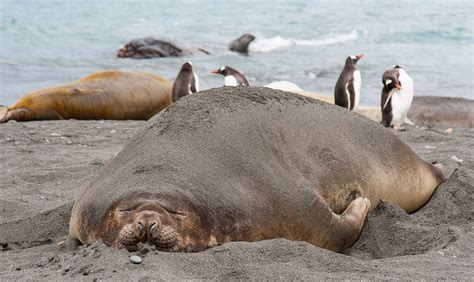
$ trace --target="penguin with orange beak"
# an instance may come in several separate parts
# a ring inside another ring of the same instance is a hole
[[[245,76],[235,69],[231,67],[227,66],[222,66],[220,69],[212,71],[213,74],[220,74],[224,76],[224,85],[227,86],[249,86],[249,84]]]
[[[357,62],[363,57],[363,53],[358,55],[353,55],[349,56],[346,60],[345,65],[339,77],[335,87],[334,98],[336,105],[346,108],[350,110],[355,110],[359,103],[360,97],[361,83],[361,79],[360,72],[357,67]]]
[[[413,90],[413,80],[400,65],[395,65],[393,68],[385,71],[382,78],[383,86],[381,98],[381,103],[382,119],[381,124],[386,127],[391,127],[400,130],[405,130],[400,124],[407,123],[411,123],[407,118],[407,114],[410,108],[413,98],[414,93]]]

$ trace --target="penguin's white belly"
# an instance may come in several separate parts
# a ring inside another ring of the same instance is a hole
[[[410,108],[412,102],[413,96],[412,91],[411,94],[407,91],[402,89],[400,90],[395,89],[391,91],[394,91],[393,95],[391,99],[392,113],[393,118],[392,121],[392,125],[399,125],[405,122],[405,119]]]
[[[193,72],[195,86],[196,92],[199,92],[199,80],[197,74]]]
[[[225,86],[238,86],[238,83],[235,77],[231,75],[227,75],[229,76],[225,76]]]
[[[392,125],[399,125],[405,122],[406,117],[411,105],[413,98],[413,81],[403,69],[400,69],[400,73],[399,80],[401,83],[402,88],[399,90],[397,89],[391,90],[394,91],[391,101],[392,111]]]
[[[354,77],[354,88],[355,94],[354,101],[354,105],[353,109],[355,110],[358,107],[360,98],[361,86],[361,77],[360,72],[359,70],[355,70],[353,75]]]

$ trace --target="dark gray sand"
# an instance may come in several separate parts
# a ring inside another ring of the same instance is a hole
[[[98,242],[75,251],[68,251],[57,245],[67,237],[68,221],[74,198],[100,167],[109,162],[123,147],[134,133],[147,123],[138,121],[43,121],[37,122],[0,124],[0,249],[0,277],[7,280],[18,279],[134,279],[240,279],[271,278],[294,279],[437,279],[470,280],[474,276],[474,129],[454,128],[451,134],[442,127],[408,127],[408,131],[396,133],[427,161],[441,161],[451,177],[439,187],[428,204],[414,214],[409,215],[399,208],[385,202],[370,213],[360,238],[344,255],[318,248],[305,242],[293,242],[281,239],[254,243],[238,242],[230,243],[198,253],[160,253],[148,246],[142,246],[138,252],[130,253],[124,250],[114,250]],[[144,260],[139,264],[131,264],[131,255],[139,255]]]

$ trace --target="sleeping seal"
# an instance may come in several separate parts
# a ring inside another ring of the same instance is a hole
[[[139,242],[148,242],[163,251],[198,251],[231,241],[253,241],[276,238],[306,241],[317,246],[339,252],[353,244],[361,231],[368,210],[376,206],[381,199],[396,203],[408,212],[412,212],[424,205],[444,177],[440,169],[422,160],[403,142],[390,131],[359,115],[320,101],[262,87],[224,87],[209,90],[185,97],[151,120],[111,162],[102,168],[76,200],[71,216],[69,237],[88,244],[99,239],[116,248],[136,249]]]
[[[4,114],[0,115],[0,122],[5,122],[11,120],[21,121],[66,119],[114,119],[120,120],[129,119],[148,119],[171,104],[171,94],[172,86],[171,82],[160,76],[147,73],[112,70],[94,73],[69,84],[34,91],[21,98],[9,108]]]
[[[418,96],[420,97],[414,97],[412,105],[408,114],[411,121],[418,125],[423,125],[453,127],[457,127],[474,128],[474,100],[456,97]]]
[[[164,39],[152,37],[146,37],[132,40],[121,47],[117,52],[117,57],[122,58],[144,59],[160,57],[179,57],[189,55],[193,53],[189,50],[184,49],[177,46],[175,44]],[[209,55],[210,52],[202,48],[198,48],[197,51]]]

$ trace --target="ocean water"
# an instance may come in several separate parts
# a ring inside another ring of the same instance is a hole
[[[335,84],[347,56],[360,53],[366,55],[358,62],[362,78],[361,105],[379,105],[382,84],[381,79],[384,70],[396,64],[402,65],[413,78],[415,85],[415,95],[453,96],[474,98],[474,0],[394,1],[367,0],[363,1],[337,1],[331,0],[309,1],[216,1],[88,1],[44,1],[0,0],[0,104],[8,105],[32,90],[69,82],[96,71],[108,69],[141,70],[159,74],[174,80],[184,60],[190,60],[199,76],[202,89],[221,86],[224,77],[211,74],[212,70],[224,65],[230,65],[242,71],[252,85],[262,85],[279,80],[291,81],[306,90],[332,95]],[[116,50],[127,41],[146,36],[155,36],[165,38],[185,48],[206,48],[214,54],[209,56],[198,54],[180,58],[161,58],[145,60],[122,59],[116,58]],[[246,32],[256,35],[257,39],[251,44],[249,57],[227,51],[228,42]]]

